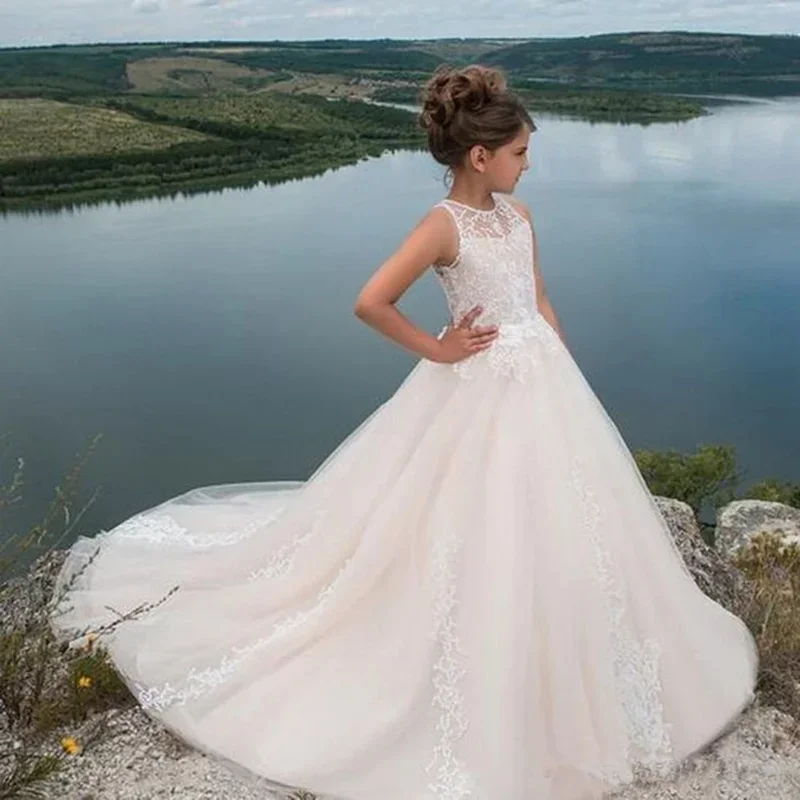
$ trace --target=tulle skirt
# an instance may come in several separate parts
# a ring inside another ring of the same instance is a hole
[[[394,394],[356,428],[305,482],[270,482],[201,487],[166,501],[93,538],[80,538],[71,549],[56,588],[68,590],[53,624],[58,634],[81,644],[80,634],[135,612],[100,638],[144,709],[193,746],[275,783],[351,800],[581,800],[598,797],[638,777],[656,777],[718,736],[753,698],[757,665],[755,642],[743,622],[706,596],[693,581],[627,447],[566,348],[542,320],[538,334],[518,342],[509,328],[502,344],[455,366],[420,360]]]

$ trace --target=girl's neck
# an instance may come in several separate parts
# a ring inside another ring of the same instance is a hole
[[[474,190],[470,192],[464,189],[459,190],[454,186],[446,198],[456,203],[470,207],[480,211],[490,211],[495,208],[496,202],[491,192],[479,191]]]

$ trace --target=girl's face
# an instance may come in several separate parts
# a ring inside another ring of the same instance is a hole
[[[522,175],[529,167],[528,150],[531,131],[527,125],[523,125],[522,129],[512,141],[494,150],[488,160],[486,173],[496,190],[503,193],[512,193]]]

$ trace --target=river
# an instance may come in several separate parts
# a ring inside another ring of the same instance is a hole
[[[255,480],[304,479],[360,420],[395,390],[416,359],[365,327],[351,312],[359,288],[432,204],[446,193],[441,167],[423,152],[397,152],[311,178],[275,186],[0,217],[0,376],[0,433],[7,433],[1,469],[7,477],[17,455],[26,461],[26,515],[37,516],[76,453],[94,432],[105,435],[85,475],[87,489],[102,488],[81,532],[91,533],[193,486]],[[516,192],[534,211],[546,284],[577,361],[632,448],[693,450],[699,443],[734,444],[746,485],[767,476],[800,482],[800,180],[800,99],[714,106],[712,115],[683,123],[640,125],[583,122],[542,115],[531,141],[531,167]],[[447,317],[443,297],[430,271],[404,296],[400,307],[428,330],[436,331]]]

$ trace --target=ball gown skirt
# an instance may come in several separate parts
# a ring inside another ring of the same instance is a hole
[[[627,446],[570,354],[540,313],[524,322],[505,325],[491,349],[453,365],[420,360],[393,394],[344,439],[307,480],[208,486],[174,497],[93,538],[81,537],[70,550],[56,589],[70,588],[52,624],[60,636],[81,644],[81,634],[145,603],[163,602],[100,638],[143,708],[194,747],[273,782],[347,800],[579,800],[597,798],[635,779],[656,777],[718,736],[753,698],[757,663],[756,643],[743,622],[703,594],[689,573]]]

